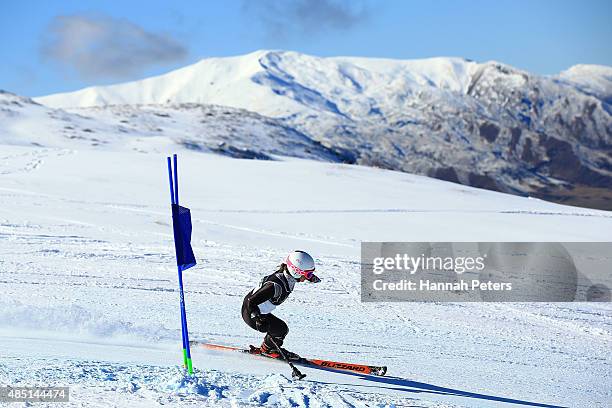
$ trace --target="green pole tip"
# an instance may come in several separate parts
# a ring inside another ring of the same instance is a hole
[[[187,365],[188,371],[190,375],[193,375],[193,369],[192,362],[191,358],[188,358],[187,361]]]
[[[183,349],[184,365],[185,368],[188,368],[188,363],[187,350],[185,349]]]

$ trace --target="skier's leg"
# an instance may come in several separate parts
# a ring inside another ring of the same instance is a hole
[[[287,325],[284,321],[277,317],[269,313],[268,318],[269,324],[267,334],[264,339],[264,343],[270,350],[276,349],[274,342],[279,347],[281,347],[283,343],[284,339],[288,333],[289,329]],[[275,341],[273,342],[271,341],[271,337]]]
[[[265,322],[264,328],[258,328],[253,318],[252,319],[247,308],[243,305],[241,312],[243,320],[250,327],[256,330],[266,333],[262,346],[262,351],[266,352],[277,348],[276,346],[281,347],[286,336],[289,330],[287,324],[279,318],[271,314],[263,315]],[[296,359],[300,357],[295,354],[284,350],[290,359]]]
[[[301,358],[297,354],[289,351],[282,347],[285,338],[289,330],[285,322],[273,315],[268,315],[270,324],[268,330],[261,347],[262,352],[267,353],[272,352],[280,348],[283,358],[290,360],[298,360]]]
[[[251,317],[247,307],[245,303],[243,303],[241,314],[243,319],[248,326],[256,330],[257,330],[257,328],[255,322]]]

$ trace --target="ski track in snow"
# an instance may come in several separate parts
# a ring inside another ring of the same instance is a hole
[[[324,199],[317,208],[286,208],[266,195],[225,201],[230,192],[221,186],[202,186],[200,193],[189,177],[196,169],[183,170],[182,201],[192,209],[194,222],[194,249],[200,265],[185,272],[186,298],[191,338],[232,345],[257,344],[261,337],[244,325],[239,314],[243,295],[279,262],[285,252],[299,245],[315,253],[324,285],[301,285],[278,313],[291,326],[286,347],[304,355],[389,366],[389,379],[375,379],[311,369],[305,382],[294,382],[284,364],[193,349],[196,378],[185,378],[180,369],[180,322],[177,318],[178,295],[163,162],[145,155],[75,152],[1,147],[7,160],[0,165],[0,384],[71,385],[72,406],[250,406],[365,407],[539,406],[606,407],[612,400],[611,374],[612,312],[611,304],[362,303],[360,299],[359,238],[382,239],[366,228],[369,222],[396,238],[394,229],[435,228],[435,218],[447,213],[459,218],[483,215],[493,224],[511,230],[506,217],[532,227],[525,239],[548,238],[561,225],[573,232],[572,239],[601,240],[606,236],[599,228],[610,227],[610,213],[558,206],[534,200],[530,207],[507,208],[522,202],[511,196],[508,206],[496,203],[503,195],[475,194],[488,210],[441,208],[435,197],[454,185],[434,182],[430,210],[384,209],[375,198],[370,203],[357,196],[342,208],[334,208],[346,191],[345,179],[333,175],[339,187],[329,188],[321,178]],[[227,172],[245,165],[237,174],[253,173],[252,162],[224,159],[210,165],[231,184],[237,180]],[[129,164],[144,171],[126,174],[126,181],[117,178],[118,170]],[[187,169],[204,156],[182,153]],[[397,221],[427,215],[422,227]],[[398,192],[390,188],[388,202],[398,203]],[[303,164],[287,164],[287,172],[295,171]],[[427,208],[425,196],[415,208]],[[112,156],[113,167],[101,167]],[[463,239],[477,239],[478,235],[467,233]]]

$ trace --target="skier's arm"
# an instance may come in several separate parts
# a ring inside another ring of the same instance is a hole
[[[275,295],[276,290],[275,286],[273,282],[266,282],[256,291],[252,295],[247,298],[247,308],[250,312],[251,316],[258,316],[261,314],[258,305],[272,299]]]

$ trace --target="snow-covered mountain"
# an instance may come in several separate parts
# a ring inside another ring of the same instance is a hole
[[[583,91],[591,94],[603,100],[608,104],[612,103],[612,67],[580,64],[572,67],[567,70],[562,72],[559,76],[562,80],[565,80],[577,86]]]
[[[342,161],[376,166],[427,175],[474,186],[604,208],[612,208],[612,108],[610,104],[612,67],[582,65],[573,67],[557,76],[542,77],[496,62],[479,63],[457,58],[436,58],[420,60],[396,60],[340,57],[322,58],[286,51],[258,51],[244,56],[225,58],[210,58],[164,75],[119,85],[86,88],[80,91],[35,98],[38,103],[75,112],[87,107],[103,108],[112,105],[173,104],[212,104],[248,110],[278,120],[281,125],[323,145]]]

